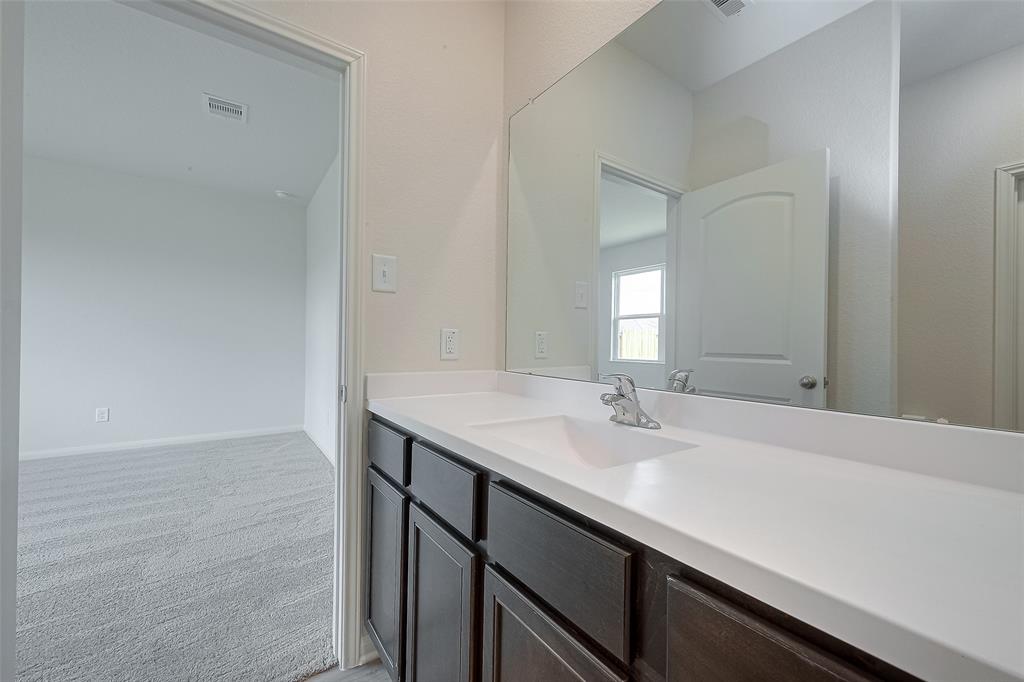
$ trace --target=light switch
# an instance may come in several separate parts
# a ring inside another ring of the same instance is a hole
[[[397,257],[389,255],[372,254],[372,290],[378,292],[396,293],[398,285]]]
[[[575,284],[575,301],[574,306],[578,309],[584,309],[588,308],[589,300],[589,287],[588,282],[582,281],[577,281]]]

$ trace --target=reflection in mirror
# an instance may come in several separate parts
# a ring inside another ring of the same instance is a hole
[[[929,2],[760,0],[728,18],[704,0],[665,0],[513,117],[510,128],[507,368],[593,382],[606,373],[628,373],[641,386],[729,398],[1024,430],[1024,194],[1024,3],[1000,0]]]

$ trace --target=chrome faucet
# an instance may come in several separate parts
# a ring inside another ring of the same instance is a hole
[[[634,381],[629,375],[617,373],[601,376],[605,378],[615,380],[616,393],[602,393],[601,398],[602,403],[613,408],[614,414],[610,417],[610,421],[631,426],[649,429],[661,429],[660,423],[653,419],[640,407]]]
[[[668,377],[667,389],[674,392],[692,394],[697,392],[696,386],[691,386],[690,382],[696,370],[690,369],[683,370],[677,369],[671,372]]]

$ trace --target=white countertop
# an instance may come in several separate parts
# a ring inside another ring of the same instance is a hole
[[[369,411],[720,580],[926,680],[972,681],[1024,680],[1024,494],[666,425],[659,434],[699,445],[691,450],[606,469],[595,469],[570,460],[547,457],[499,439],[471,425],[490,421],[566,414],[597,420],[596,411],[521,395],[489,391],[455,394],[369,400]]]

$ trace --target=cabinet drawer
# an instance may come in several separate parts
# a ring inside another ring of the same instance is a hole
[[[876,678],[828,655],[796,636],[778,628],[731,603],[685,580],[669,577],[667,588],[667,682],[707,682],[711,681],[746,682],[867,682]]]
[[[593,533],[502,486],[492,484],[488,496],[488,552],[493,559],[547,603],[622,662],[629,663],[631,651],[631,617],[632,551]]]
[[[478,507],[481,473],[417,442],[412,447],[412,470],[410,488],[413,495],[454,528],[472,541],[479,540]]]
[[[486,567],[484,584],[483,682],[535,682],[549,680],[585,680],[589,682],[625,682],[625,675],[609,666],[549,617],[539,605],[504,579],[492,567]]]
[[[409,483],[409,456],[410,438],[376,421],[370,420],[368,428],[368,453],[370,461],[381,471],[403,486]]]

